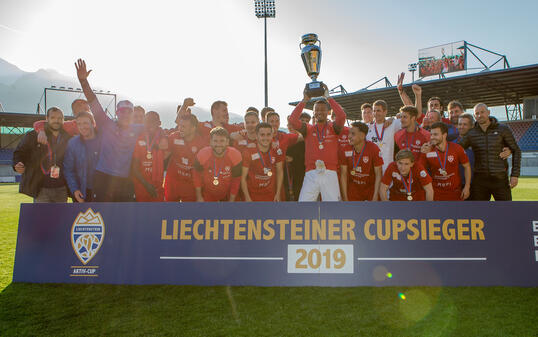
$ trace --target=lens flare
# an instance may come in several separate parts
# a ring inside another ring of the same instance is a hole
[[[398,294],[398,295],[400,299],[405,300],[406,298],[405,294],[401,293]]]
[[[391,276],[393,276],[391,272],[388,272],[386,275],[388,279],[389,277],[389,279],[393,277]]]

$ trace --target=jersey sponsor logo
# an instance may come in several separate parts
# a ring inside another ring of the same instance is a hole
[[[428,152],[426,155],[427,158],[433,158],[437,157],[437,153],[435,152]]]
[[[255,148],[256,147],[256,143],[248,143],[247,146],[247,148]]]
[[[183,139],[174,139],[174,144],[177,145],[183,145],[185,144]]]
[[[453,162],[455,158],[454,157],[453,155],[449,155],[447,159],[448,159],[449,162]]]
[[[71,230],[71,239],[72,247],[78,259],[85,265],[93,259],[98,252],[103,242],[105,231],[105,225],[102,217],[99,212],[95,213],[90,207],[85,213],[80,212],[73,223]]]
[[[392,174],[392,178],[393,177],[399,180],[400,178],[401,180],[401,175],[397,172],[393,172]]]
[[[425,170],[421,170],[420,172],[420,176],[423,178],[424,178],[428,175],[427,174]]]
[[[182,157],[181,160],[184,165],[188,165],[189,160],[187,159],[189,158]]]
[[[247,141],[245,140],[240,140],[238,143],[238,145],[247,145]]]
[[[138,142],[139,146],[146,146],[146,141],[142,140],[139,140]]]
[[[261,158],[259,157],[261,156],[257,153],[255,153],[251,155],[251,159],[254,160]]]

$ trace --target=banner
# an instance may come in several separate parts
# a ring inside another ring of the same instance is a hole
[[[438,46],[419,50],[419,59],[418,63],[419,67],[419,77],[424,77],[444,73],[448,73],[457,71],[466,70],[466,52],[465,41],[461,41]]]
[[[337,202],[315,203],[239,203],[99,203],[67,204],[22,204],[21,209],[13,282],[209,285],[303,286],[538,286],[538,202]]]

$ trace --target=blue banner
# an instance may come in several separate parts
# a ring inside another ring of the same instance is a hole
[[[73,204],[22,204],[21,210],[13,280],[17,282],[138,284],[300,286],[538,286],[538,202],[409,202],[244,203],[95,203]]]

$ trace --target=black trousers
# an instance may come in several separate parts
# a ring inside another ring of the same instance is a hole
[[[93,202],[135,202],[134,193],[134,187],[130,178],[126,178],[109,175],[99,171],[96,171],[94,176],[92,193],[94,197]]]
[[[495,201],[511,201],[512,199],[511,190],[508,176],[506,172],[492,173],[485,173],[475,172],[471,186],[471,193],[473,200],[484,201],[489,201],[492,195]]]

